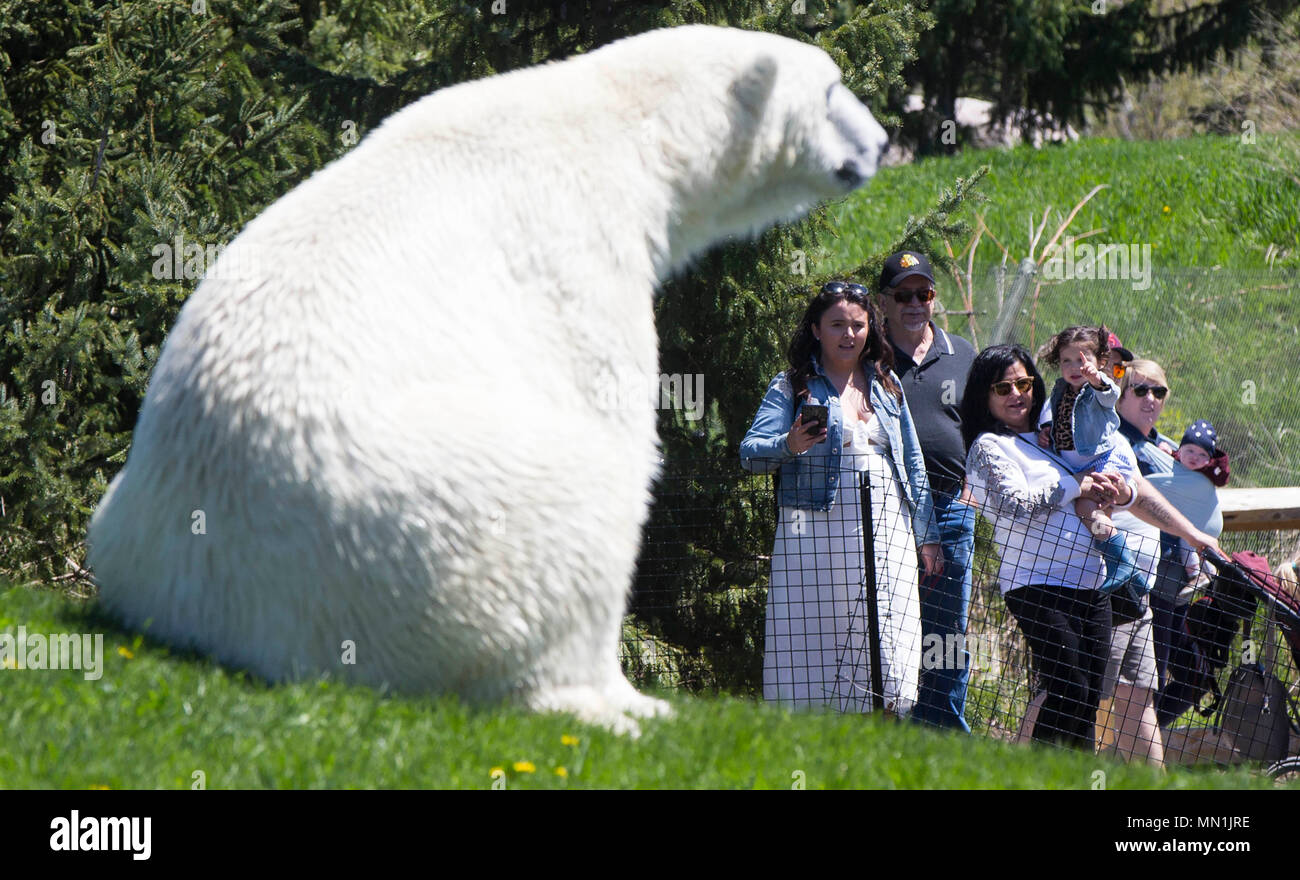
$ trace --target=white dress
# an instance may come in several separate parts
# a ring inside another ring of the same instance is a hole
[[[870,712],[871,665],[867,634],[868,615],[865,597],[859,471],[868,469],[870,476],[885,707],[906,716],[916,703],[921,657],[917,549],[908,506],[897,484],[888,457],[888,437],[873,412],[868,421],[855,421],[841,459],[841,473],[835,503],[829,512],[782,507],[774,546],[766,614],[763,683],[764,699],[793,707],[828,705],[842,712]]]

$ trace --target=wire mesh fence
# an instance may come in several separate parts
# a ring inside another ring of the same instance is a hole
[[[1300,687],[1297,657],[1300,598],[1294,579],[1265,588],[1209,575],[1151,595],[1136,621],[1119,623],[1110,600],[1093,589],[1106,581],[1108,569],[1068,505],[1017,519],[986,493],[973,529],[967,614],[954,620],[951,596],[963,593],[961,571],[952,569],[952,538],[946,531],[947,569],[928,574],[903,492],[878,454],[844,455],[836,471],[810,476],[810,485],[837,484],[836,500],[829,510],[778,505],[774,477],[742,473],[734,461],[667,462],[645,541],[622,647],[624,669],[642,685],[753,697],[790,706],[859,713],[876,709],[1003,739],[1117,750],[1126,756],[1168,763],[1266,761],[1298,752],[1292,696]],[[1227,532],[1220,542],[1227,552],[1251,550],[1277,564],[1300,557],[1300,532]],[[962,502],[938,497],[938,514],[955,522]],[[1042,586],[1021,583],[1027,572],[1047,573]]]
[[[772,477],[743,472],[735,459],[668,460],[658,485],[624,633],[623,665],[642,684],[858,711],[876,708],[1008,740],[1047,740],[1165,761],[1238,760],[1300,750],[1295,736],[1279,747],[1278,723],[1300,684],[1294,640],[1299,610],[1255,587],[1226,589],[1207,573],[1175,586],[1165,570],[1139,619],[1115,625],[1111,605],[1069,588],[1106,575],[1101,555],[1070,524],[1074,511],[1059,510],[1047,534],[1034,519],[997,528],[987,509],[978,519],[952,499],[935,496],[947,568],[940,579],[927,575],[915,549],[885,474],[876,470],[871,500],[848,488],[872,462],[846,455],[835,474],[804,468],[802,480],[839,480],[839,502],[829,510],[781,508]],[[940,282],[935,322],[982,348],[995,342],[1020,342],[1032,351],[1068,325],[1105,323],[1139,359],[1153,360],[1163,368],[1169,387],[1155,428],[1176,439],[1197,419],[1210,419],[1231,459],[1232,487],[1300,487],[1300,332],[1300,273],[1163,268],[1148,246],[1066,241],[1048,263],[976,268]],[[1220,541],[1227,552],[1253,551],[1277,565],[1300,557],[1300,531],[1225,532]],[[1016,593],[1008,586],[1038,561],[1050,589]],[[1172,564],[1173,550],[1165,545],[1148,553],[1152,568]],[[954,557],[970,554],[968,584],[954,573]],[[862,514],[874,510],[876,527],[864,527]],[[874,590],[858,590],[872,568]],[[856,549],[866,535],[875,543],[871,551]]]

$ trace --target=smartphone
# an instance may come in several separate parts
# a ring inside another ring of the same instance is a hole
[[[801,410],[802,421],[805,426],[814,423],[818,425],[817,430],[814,432],[814,436],[827,426],[828,422],[828,410],[825,405],[811,404],[804,404]]]

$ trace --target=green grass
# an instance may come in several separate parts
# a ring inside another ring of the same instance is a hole
[[[1013,261],[1027,255],[1029,218],[1041,223],[1044,208],[1053,208],[1048,234],[1097,183],[1107,185],[1081,211],[1070,228],[1076,233],[1101,228],[1100,241],[1150,243],[1158,267],[1215,267],[1253,270],[1266,268],[1265,254],[1269,244],[1289,249],[1289,256],[1277,266],[1300,267],[1300,191],[1294,159],[1300,149],[1300,132],[1282,136],[1261,136],[1256,144],[1246,145],[1237,137],[1209,136],[1154,142],[1091,139],[1037,150],[1030,147],[965,152],[885,169],[868,186],[830,208],[830,218],[840,236],[826,241],[834,265],[854,266],[894,241],[910,215],[923,215],[956,177],[967,176],[986,163],[992,168],[979,188],[990,200],[979,209],[993,235],[1011,252]],[[978,253],[990,261],[1002,256],[987,239]]]
[[[324,681],[272,686],[194,657],[177,655],[107,625],[88,608],[52,594],[15,587],[0,595],[0,631],[104,633],[103,678],[88,682],[81,671],[0,670],[0,716],[6,720],[0,753],[0,785],[9,788],[190,788],[201,771],[207,788],[490,788],[492,768],[503,768],[502,783],[511,788],[788,788],[800,782],[810,788],[1093,788],[1101,776],[1107,789],[1269,787],[1243,770],[1160,772],[1052,749],[1016,747],[980,738],[958,738],[872,718],[789,713],[740,699],[672,697],[676,718],[646,723],[640,740],[618,737],[559,715],[531,715],[509,706],[470,708],[455,700],[385,695],[371,689]],[[530,762],[534,771],[515,769],[516,762]]]

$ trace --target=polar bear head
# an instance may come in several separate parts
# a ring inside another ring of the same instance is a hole
[[[824,200],[843,196],[875,175],[888,138],[868,109],[841,82],[839,67],[820,48],[771,34],[705,26],[688,26],[652,32],[620,41],[590,54],[589,63],[600,67],[602,79],[623,95],[619,105],[628,109],[620,123],[638,131],[642,159],[672,191],[675,226],[669,232],[669,251],[674,269],[713,242],[732,236],[752,236],[774,223],[796,219]]]

